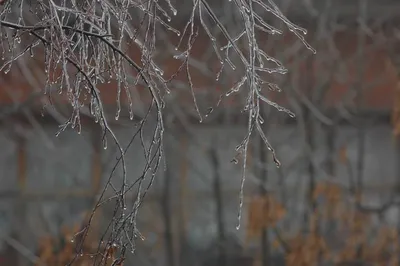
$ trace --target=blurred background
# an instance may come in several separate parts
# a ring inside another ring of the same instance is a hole
[[[165,121],[164,158],[153,185],[139,211],[138,226],[145,240],[138,240],[136,255],[129,254],[124,265],[202,266],[331,265],[399,265],[400,193],[400,86],[398,82],[400,67],[400,2],[392,0],[360,0],[356,1],[328,0],[274,0],[281,10],[291,21],[309,30],[306,39],[317,51],[315,55],[277,19],[267,17],[266,21],[286,32],[282,35],[263,37],[258,41],[290,70],[285,76],[269,75],[270,80],[280,85],[282,92],[268,91],[266,96],[296,113],[296,119],[269,106],[264,105],[264,130],[282,165],[277,169],[270,153],[257,134],[252,135],[248,157],[241,226],[237,231],[242,164],[241,158],[236,158],[235,147],[241,143],[247,132],[247,115],[242,112],[247,94],[239,93],[227,98],[216,107],[220,94],[225,92],[241,78],[229,69],[217,81],[218,62],[209,39],[204,32],[200,32],[193,49],[190,64],[199,110],[208,117],[200,124],[184,72],[172,82],[173,91],[166,99]],[[30,58],[20,58],[8,74],[0,73],[0,265],[63,265],[74,256],[74,234],[84,227],[104,184],[109,177],[118,156],[117,149],[110,139],[105,150],[101,140],[101,128],[87,116],[82,118],[82,133],[67,129],[57,137],[56,133],[70,114],[70,107],[60,98],[51,103],[43,93],[44,73]],[[119,119],[115,120],[117,94],[114,82],[101,87],[101,94],[113,128],[124,146],[129,144],[150,101],[148,93],[141,88],[130,88],[135,112],[134,119],[130,120],[126,97],[122,97],[123,108]],[[151,143],[155,122],[150,117],[140,139],[135,138],[127,154],[127,177],[135,181],[142,173],[146,159],[142,146]],[[98,244],[113,214],[115,203],[112,199],[96,211],[85,250],[89,254]],[[181,62],[170,55],[175,54],[176,38],[166,32],[156,58],[168,76],[176,72]],[[233,10],[231,1],[208,1],[230,30],[240,27],[240,16]],[[179,12],[174,22],[177,28],[183,28],[191,7],[182,0],[174,2]],[[84,253],[75,265],[89,265],[90,256]],[[212,34],[222,40],[221,33],[216,26]],[[134,199],[135,189],[126,197]],[[114,174],[115,184],[120,176]]]

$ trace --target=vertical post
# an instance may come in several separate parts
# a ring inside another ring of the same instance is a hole
[[[90,187],[86,190],[85,188],[85,195],[90,196],[87,199],[88,208],[85,214],[85,218],[81,226],[80,231],[84,227],[88,226],[87,230],[88,230],[87,234],[80,234],[78,237],[85,236],[85,240],[81,239],[78,241],[83,245],[82,248],[87,247],[91,247],[93,243],[97,243],[100,242],[101,231],[102,211],[101,207],[97,208],[91,220],[90,217],[97,201],[98,194],[101,188],[101,184],[102,170],[103,170],[101,157],[102,153],[102,149],[100,148],[102,144],[101,139],[101,131],[95,129],[98,129],[92,125],[94,124],[88,124],[88,126],[91,126],[90,131],[90,138],[92,150],[90,168],[91,166],[90,179]],[[94,256],[93,263],[97,262],[98,256]],[[90,253],[94,251],[88,250],[84,252],[88,252]]]
[[[17,140],[17,183],[19,192],[19,196],[17,199],[15,213],[15,218],[16,232],[15,232],[17,240],[25,245],[28,244],[24,241],[29,239],[26,230],[23,230],[25,222],[27,221],[26,216],[26,203],[23,196],[26,191],[27,175],[27,169],[26,146],[26,140],[22,137],[18,137]],[[24,258],[18,254],[18,265],[23,266],[28,265],[28,261]]]
[[[214,174],[213,183],[214,196],[216,204],[216,218],[218,234],[218,253],[219,266],[226,266],[226,256],[225,247],[226,243],[225,238],[225,225],[224,220],[223,203],[223,199],[219,169],[218,155],[214,144],[209,149],[209,155],[212,163],[213,169]]]
[[[92,163],[92,167],[91,176],[92,174],[91,183],[91,188],[93,196],[97,196],[96,195],[99,191],[101,184],[102,169],[101,152],[100,146],[101,144],[101,137],[99,131],[95,130],[92,130],[92,146],[93,150]]]
[[[336,120],[334,124],[334,125],[331,126],[325,125],[326,139],[327,137],[326,143],[328,151],[328,156],[326,164],[326,170],[330,177],[333,177],[335,174],[335,165],[334,160],[336,137],[337,127]]]
[[[161,200],[161,204],[162,212],[164,220],[164,233],[166,250],[167,264],[169,266],[175,266],[174,246],[173,239],[172,223],[171,204],[171,194],[172,174],[168,165],[164,172],[164,176],[163,193]],[[169,154],[168,143],[166,145],[166,151],[165,149],[167,159]]]
[[[306,123],[306,134],[305,139],[307,146],[309,155],[308,158],[307,165],[309,177],[308,200],[308,202],[310,205],[312,213],[311,215],[313,214],[316,208],[316,203],[314,199],[313,200],[313,195],[316,185],[315,175],[315,171],[313,163],[313,153],[315,149],[315,123],[314,123],[312,115],[310,111],[306,106],[304,109],[304,115]]]
[[[100,149],[102,144],[100,131],[95,128],[91,128],[91,138],[93,154],[92,153],[91,170],[91,198],[92,196],[91,204],[93,207],[97,200],[97,195],[101,189],[102,165],[101,154],[102,156],[102,149]],[[90,241],[97,242],[100,236],[101,225],[100,220],[101,222],[102,209],[100,208],[96,210],[96,214],[97,218],[93,218],[91,226],[91,234],[88,235],[88,239],[85,241],[92,242]]]
[[[362,103],[363,81],[365,77],[365,47],[366,37],[363,32],[362,27],[366,22],[367,3],[366,0],[359,0],[359,22],[357,34],[357,76],[355,89],[356,91],[356,104],[355,106],[356,110],[356,114],[359,114]],[[365,130],[359,121],[357,124],[357,152],[356,193],[356,199],[359,200],[363,186],[364,155],[365,151]]]
[[[396,172],[398,180],[397,189],[397,195],[400,191],[400,132],[397,128],[400,123],[400,79],[397,83],[396,90],[397,97],[395,105],[396,104],[397,105],[393,111],[392,116],[392,121],[393,125],[395,128],[394,134],[396,151],[397,159],[396,157],[398,164],[397,162]],[[397,218],[397,228],[399,232],[400,230],[400,211],[399,214]],[[400,77],[400,71],[396,68],[398,77]],[[397,208],[400,209],[400,207]]]
[[[186,209],[187,195],[187,185],[188,163],[186,158],[187,156],[187,146],[188,146],[186,133],[183,133],[182,139],[180,145],[180,154],[182,159],[180,164],[179,183],[179,218],[178,222],[179,230],[178,228],[179,234],[179,265],[183,264],[184,248],[187,240],[186,234],[187,230],[187,213]]]
[[[25,145],[26,141],[22,138],[18,138],[18,143],[17,147],[18,151],[17,150],[18,162],[18,174],[17,178],[18,182],[18,187],[22,195],[26,190],[26,186],[27,174],[26,176],[27,170],[27,163]]]
[[[316,122],[311,112],[307,106],[304,103],[302,107],[305,124],[305,129],[304,127],[305,134],[306,154],[307,152],[306,160],[305,164],[308,171],[308,187],[306,197],[306,202],[308,208],[305,209],[304,222],[305,230],[309,229],[310,222],[312,218],[315,213],[316,207],[316,203],[313,197],[313,193],[315,189],[316,185],[316,181],[315,170],[313,163],[313,157],[315,149],[315,138]],[[313,102],[315,102],[318,91],[316,91],[315,82],[315,76],[312,74],[308,75],[304,81],[304,87],[306,96]],[[305,61],[305,65],[306,69],[313,69],[313,63],[312,58],[308,56]]]
[[[399,58],[400,53],[399,46],[398,42],[391,47],[391,51],[387,60],[387,67],[397,75],[397,81],[395,89],[394,101],[394,105],[392,109],[391,120],[392,126],[394,127],[393,131],[396,151],[397,168],[396,166],[397,183],[396,194],[398,195],[400,191],[400,131],[400,56]],[[400,212],[397,218],[397,230],[400,231]],[[400,210],[400,207],[397,208]]]
[[[260,195],[264,200],[267,196],[267,192],[265,188],[267,184],[268,178],[268,170],[267,172],[268,163],[267,150],[263,140],[260,135],[259,140],[260,144],[259,145],[259,156],[260,162],[259,160],[260,170]],[[266,266],[269,265],[270,256],[269,235],[268,228],[263,227],[261,234],[261,247],[262,251],[261,252],[262,266]],[[266,115],[264,105],[260,105],[260,111],[259,111],[262,116]],[[267,125],[264,125],[262,130],[267,131]],[[264,208],[263,207],[262,212],[270,211]],[[264,213],[261,217],[267,217]],[[266,117],[262,118],[267,119]]]

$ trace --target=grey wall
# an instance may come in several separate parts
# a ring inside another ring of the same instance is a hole
[[[236,231],[241,173],[241,166],[230,162],[235,154],[234,149],[246,133],[243,129],[236,127],[221,126],[213,128],[193,127],[193,140],[189,140],[188,152],[184,153],[180,145],[181,135],[166,135],[166,161],[172,175],[173,183],[173,216],[179,215],[179,188],[182,165],[187,159],[188,168],[186,193],[188,197],[184,203],[188,216],[188,241],[202,248],[208,246],[215,236],[217,228],[215,222],[215,201],[213,197],[212,184],[214,173],[207,149],[212,146],[218,150],[219,172],[223,183],[224,197],[224,213],[227,230],[243,240],[245,235],[246,217],[246,208],[244,211],[241,230]],[[94,152],[90,143],[90,134],[86,132],[81,135],[68,131],[55,138],[56,127],[46,126],[45,131],[47,138],[33,130],[28,135],[26,140],[27,158],[27,176],[26,191],[37,194],[61,191],[68,189],[81,189],[90,188],[92,156]],[[287,221],[296,221],[303,214],[308,175],[305,165],[307,148],[298,129],[291,126],[279,126],[270,130],[268,134],[282,163],[283,179],[272,162],[260,162],[252,155],[253,168],[249,168],[245,188],[245,195],[250,198],[258,189],[259,167],[266,167],[268,171],[268,188],[279,197],[283,194],[287,195],[285,202],[288,212]],[[46,233],[56,233],[62,225],[71,224],[80,220],[85,209],[90,207],[88,199],[71,198],[60,198],[30,199],[20,202],[17,197],[0,197],[0,248],[2,243],[1,237],[9,234],[14,230],[25,236],[26,244],[33,248],[36,238]],[[396,171],[397,153],[391,133],[391,127],[386,124],[367,129],[365,157],[365,167],[363,171],[365,185],[372,188],[377,187],[379,191],[369,192],[365,203],[372,205],[378,205],[386,200],[398,181],[398,175]],[[17,178],[16,142],[12,139],[10,133],[3,130],[0,134],[0,170],[0,193],[12,190],[18,191]],[[151,234],[152,228],[163,231],[159,196],[161,192],[164,172],[162,164],[160,173],[141,212],[140,222],[146,229],[150,239],[143,245],[150,245],[160,240],[157,234]],[[348,168],[336,160],[337,176],[329,177],[324,169],[324,159],[328,156],[323,133],[319,131],[315,137],[318,144],[317,149],[312,155],[313,161],[317,170],[316,178],[320,180],[330,180],[347,187],[349,178]],[[351,167],[355,172],[357,157],[357,131],[344,125],[339,131],[336,141],[334,159],[339,148],[346,145]],[[133,182],[142,173],[144,162],[143,152],[140,146],[140,142],[136,141],[127,155],[128,180]],[[116,156],[115,147],[110,140],[107,150],[100,149],[104,168],[103,180],[108,179],[110,171],[114,164]],[[123,144],[128,143],[134,128],[125,128],[116,130]],[[399,216],[397,209],[392,208],[386,214],[388,221],[395,224]],[[120,173],[113,176],[113,184],[118,185],[121,180]],[[257,153],[260,145],[256,144],[253,153]],[[144,135],[148,137],[152,135],[147,131]],[[17,208],[25,208],[24,214]],[[144,145],[150,145],[148,140]],[[295,223],[292,230],[297,228]]]

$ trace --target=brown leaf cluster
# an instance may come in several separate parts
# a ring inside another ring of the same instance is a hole
[[[286,265],[291,266],[306,266],[317,265],[320,260],[324,255],[328,254],[328,250],[327,245],[324,238],[316,234],[311,234],[303,236],[299,234],[293,238],[288,241],[290,251],[286,256]]]
[[[108,266],[123,266],[124,259],[117,259],[116,255],[118,247],[115,245],[109,244],[104,247],[104,255],[95,256],[92,254],[98,254],[97,250],[99,242],[89,238],[87,242],[85,240],[81,255],[76,253],[76,242],[74,236],[79,230],[79,226],[75,226],[71,228],[65,227],[61,229],[61,233],[59,237],[54,237],[46,236],[39,240],[39,249],[38,256],[40,260],[37,265],[43,265],[41,264],[56,266],[64,266],[69,264],[73,259],[74,261],[73,265],[80,266],[86,266],[93,265],[93,261],[97,256],[97,261],[102,261],[101,265]]]
[[[263,229],[273,226],[275,226],[278,221],[284,217],[286,211],[282,205],[271,195],[264,196],[256,196],[251,199],[249,206],[248,220],[247,229],[247,238],[250,239],[256,237],[260,235]]]
[[[398,229],[382,225],[377,226],[372,223],[374,213],[368,213],[361,210],[354,204],[350,204],[349,197],[361,200],[361,194],[351,195],[338,185],[322,182],[315,187],[312,195],[314,200],[320,199],[314,211],[307,217],[308,224],[306,232],[300,228],[297,234],[285,234],[271,244],[274,248],[284,247],[287,266],[306,266],[321,265],[328,262],[338,265],[349,265],[353,263],[367,262],[371,265],[398,265],[400,261],[398,255],[400,251],[399,244]],[[285,214],[283,207],[270,195],[266,197],[256,197],[250,202],[247,233],[252,239],[261,237],[261,229],[268,227],[273,228],[279,220],[283,218]]]

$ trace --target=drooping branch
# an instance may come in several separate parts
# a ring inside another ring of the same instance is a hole
[[[8,1],[0,0],[0,32],[1,47],[6,58],[5,63],[0,68],[9,72],[13,62],[27,53],[33,54],[42,45],[46,78],[44,91],[51,98],[50,86],[58,87],[60,95],[65,93],[73,109],[71,116],[61,127],[59,134],[68,127],[77,128],[80,133],[80,112],[83,105],[89,105],[90,113],[103,129],[102,139],[104,148],[107,148],[107,134],[111,135],[118,148],[119,154],[115,166],[93,211],[102,204],[112,199],[117,199],[114,216],[110,224],[111,230],[106,249],[117,243],[125,251],[129,246],[133,252],[135,248],[134,241],[140,235],[136,222],[139,207],[153,182],[163,154],[162,146],[164,129],[163,115],[164,95],[171,93],[171,80],[176,78],[179,71],[186,70],[187,86],[193,98],[195,107],[201,121],[211,113],[211,108],[204,117],[196,100],[196,85],[192,78],[190,64],[194,45],[200,31],[205,32],[220,63],[220,70],[216,76],[218,80],[226,63],[240,80],[222,94],[219,100],[245,91],[245,102],[243,110],[248,116],[248,132],[236,150],[243,159],[243,171],[240,198],[240,209],[243,203],[243,188],[246,175],[247,148],[253,131],[257,132],[273,155],[276,166],[281,165],[261,125],[265,121],[260,111],[260,104],[267,104],[293,117],[294,113],[269,99],[262,89],[278,90],[277,85],[265,80],[265,74],[286,74],[287,70],[278,60],[268,55],[259,43],[258,36],[265,34],[282,34],[283,31],[274,27],[264,20],[261,12],[269,13],[281,20],[288,29],[299,38],[306,48],[315,53],[314,49],[307,43],[304,37],[306,30],[290,22],[272,1],[250,0],[233,0],[230,4],[234,6],[235,12],[242,24],[238,34],[233,34],[207,0],[184,1],[191,9],[190,16],[182,32],[173,27],[170,22],[179,12],[181,8],[175,8],[169,0],[161,1],[135,1],[127,0],[117,1],[99,0],[86,1],[40,0],[33,3],[24,0]],[[118,120],[121,109],[121,91],[125,90],[129,104],[130,119],[134,119],[130,90],[141,82],[146,86],[151,98],[149,110],[132,139],[140,138],[146,162],[141,175],[135,180],[127,180],[125,154],[127,149],[122,146],[108,123],[99,86],[112,80],[116,80],[117,104],[116,120]],[[161,33],[170,32],[181,37],[177,46],[178,50],[186,36],[188,42],[179,55],[172,56],[184,62],[170,78],[164,76],[164,70],[156,62],[157,41]],[[143,128],[149,113],[153,107],[156,111],[156,125],[149,145],[145,148]],[[111,181],[118,165],[122,167],[122,184],[120,188],[115,187]],[[132,190],[134,186],[138,187],[132,209],[127,211],[126,193]],[[134,60],[130,55],[132,44],[139,50],[140,60]],[[210,22],[223,35],[217,39],[209,28]],[[104,200],[104,191],[110,187],[116,196]],[[15,47],[25,45],[33,41],[19,53],[15,53]],[[143,182],[148,173],[151,177],[147,186]],[[83,234],[85,239],[88,229],[88,225]],[[219,41],[226,42],[222,46]],[[239,223],[241,215],[239,211]]]

